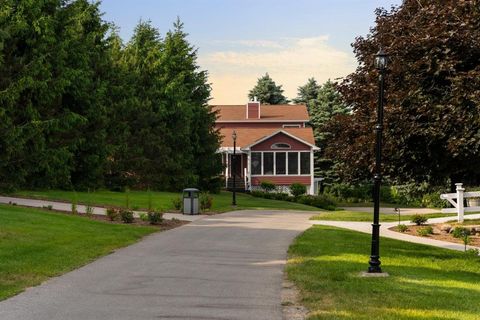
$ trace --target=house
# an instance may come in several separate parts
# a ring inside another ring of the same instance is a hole
[[[262,181],[269,181],[286,190],[293,183],[300,183],[306,185],[308,194],[314,194],[314,151],[319,150],[315,145],[312,128],[307,125],[309,121],[308,112],[305,105],[262,105],[256,101],[251,101],[244,105],[219,105],[213,106],[213,110],[217,112],[216,126],[222,137],[222,143],[219,151],[222,155],[222,160],[225,168],[223,172],[227,189],[233,189],[233,176],[235,175],[236,190],[254,190],[259,188]],[[236,144],[235,157],[233,153],[234,143],[232,136],[235,131],[236,137]]]

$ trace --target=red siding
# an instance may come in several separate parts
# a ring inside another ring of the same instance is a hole
[[[259,186],[262,181],[266,180],[274,183],[277,185],[289,185],[293,183],[300,183],[306,185],[310,185],[311,183],[311,177],[309,176],[258,176],[253,176],[252,179],[252,185],[255,186]]]
[[[290,137],[282,133],[280,133],[256,145],[251,148],[252,151],[267,151],[272,150],[271,148],[272,144],[279,143],[286,143],[290,145],[291,147],[292,148],[285,151],[292,150],[305,150],[310,151],[311,147],[302,143],[297,140]],[[277,149],[273,149],[279,151],[284,151]]]

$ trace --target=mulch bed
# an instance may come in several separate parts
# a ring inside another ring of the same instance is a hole
[[[189,223],[189,221],[184,221],[176,219],[172,220],[164,219],[161,224],[152,225],[148,221],[144,221],[138,218],[134,218],[134,221],[128,225],[150,226],[158,228],[161,230],[167,230],[182,226]],[[96,214],[89,216],[83,213],[80,213],[76,215],[96,220],[114,224],[126,224],[119,220],[111,221],[107,216],[103,215],[96,215]],[[72,215],[72,213],[63,213]]]
[[[12,205],[21,207],[25,208],[36,209],[44,210],[62,214],[79,216],[90,219],[104,222],[114,224],[126,224],[119,219],[112,221],[105,215],[91,214],[93,215],[87,215],[84,213],[80,213],[74,214],[69,211],[64,211],[45,208],[24,206],[15,204],[10,204]],[[177,219],[170,220],[168,219],[164,219],[161,224],[152,225],[148,221],[144,221],[138,218],[134,218],[134,221],[128,225],[148,226],[155,227],[162,231],[172,229],[189,223],[189,221],[185,221]]]
[[[441,226],[449,225],[455,228],[456,224],[454,223],[441,223],[439,224],[427,224],[419,226],[415,225],[408,225],[408,230],[403,234],[409,234],[409,235],[421,237],[418,233],[418,230],[430,226],[433,228],[433,234],[428,235],[422,237],[427,238],[455,243],[463,244],[462,239],[456,238],[450,233],[441,230]],[[472,246],[480,247],[480,235],[470,235],[471,242],[468,244]],[[400,232],[396,226],[388,229],[393,231]],[[474,227],[470,226],[458,225],[464,227]]]

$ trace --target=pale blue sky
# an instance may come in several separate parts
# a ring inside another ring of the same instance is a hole
[[[267,71],[278,84],[283,84],[287,97],[295,98],[297,86],[304,84],[308,77],[314,76],[320,83],[330,78],[342,77],[353,71],[356,65],[350,45],[357,36],[367,34],[375,19],[374,10],[378,7],[390,8],[390,6],[400,4],[402,0],[204,0],[103,0],[101,7],[105,14],[103,19],[114,22],[119,27],[123,40],[129,39],[135,26],[140,19],[150,20],[164,35],[178,15],[183,21],[191,43],[199,48],[199,63],[202,68],[208,70],[213,87],[213,103],[232,104],[242,104],[246,102],[246,94],[255,83],[257,78]]]

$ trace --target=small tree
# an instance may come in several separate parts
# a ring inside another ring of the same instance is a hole
[[[305,185],[298,183],[294,183],[290,185],[290,191],[292,195],[296,198],[297,198],[300,196],[305,194],[307,190]]]
[[[264,192],[270,192],[274,190],[275,190],[275,184],[273,182],[265,180],[266,181],[262,181],[260,185],[261,189],[263,189]]]
[[[248,97],[252,100],[256,97],[261,103],[274,105],[279,104],[285,104],[290,101],[283,95],[284,90],[283,90],[281,85],[277,85],[269,75],[267,72],[263,77],[259,78],[254,88],[249,91]]]

